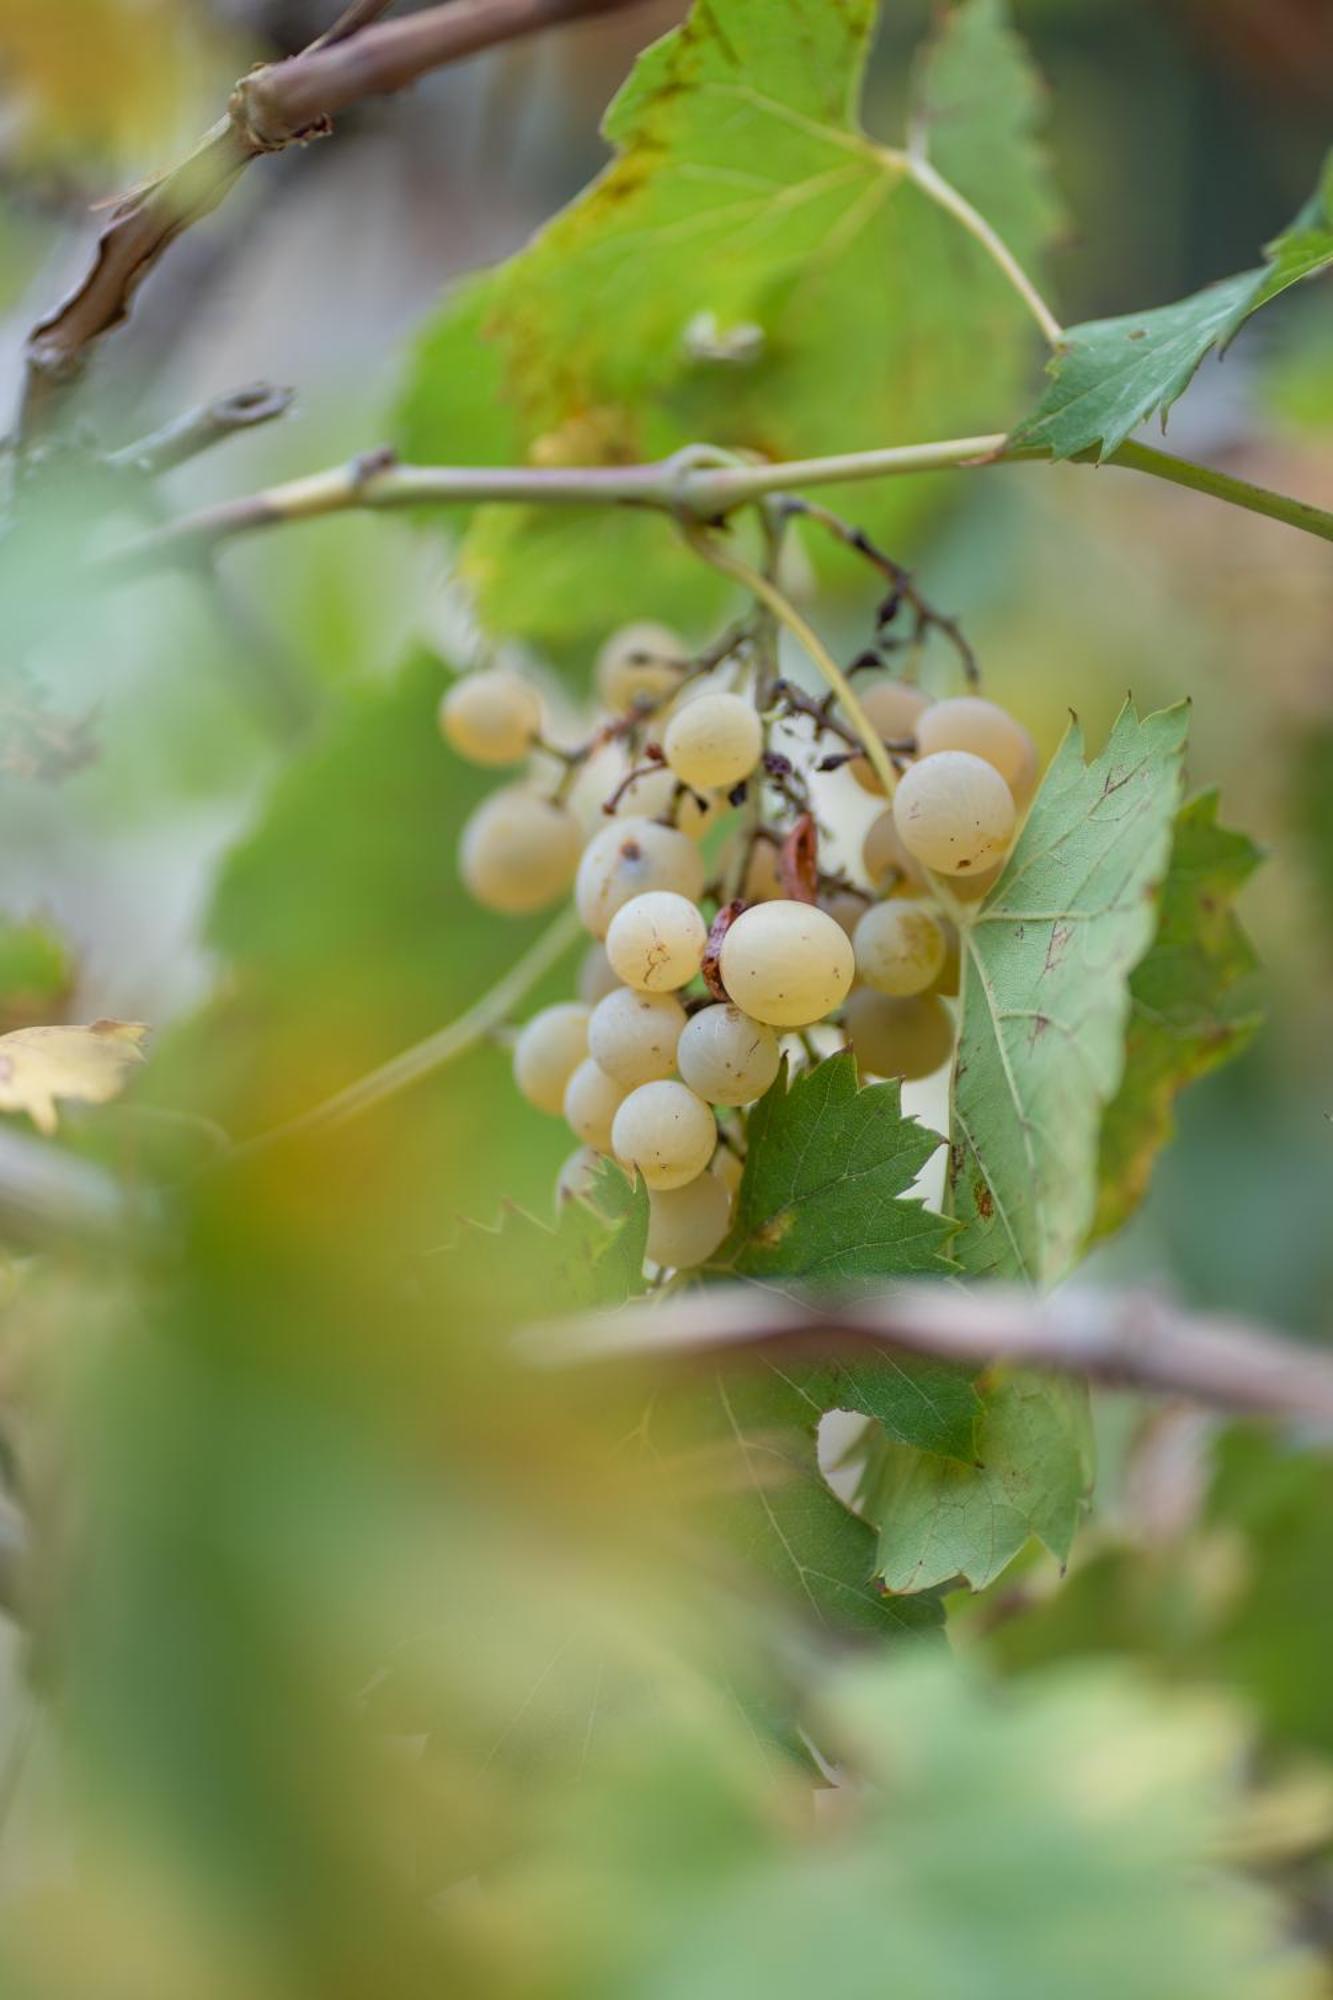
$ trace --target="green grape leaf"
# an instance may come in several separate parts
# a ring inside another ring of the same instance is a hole
[[[1153,941],[1180,797],[1188,711],[1183,704],[1141,719],[1127,703],[1101,755],[1085,764],[1080,728],[1074,723],[1049,770],[999,882],[964,932],[960,1035],[954,1073],[949,1198],[960,1228],[951,1253],[968,1272],[1053,1283],[1066,1273],[1085,1245],[1096,1207],[1098,1144],[1104,1113],[1121,1085],[1131,1001],[1130,977]]]
[[[686,23],[643,53],[604,122],[615,155],[606,170],[515,259],[446,302],[418,348],[399,409],[398,440],[414,458],[447,459],[478,438],[479,407],[499,385],[493,445],[539,464],[606,464],[656,456],[699,438],[776,458],[996,426],[1018,392],[1032,337],[1025,309],[976,240],[913,179],[902,154],[875,144],[860,126],[858,106],[875,0],[698,0]],[[966,196],[995,213],[1020,261],[1039,259],[1055,210],[1033,136],[1040,88],[997,0],[968,0],[951,11],[919,70],[917,141]],[[574,516],[542,533],[566,553],[551,596],[523,593],[511,607],[506,576],[492,576],[485,546],[495,531],[478,526],[479,550],[463,549],[464,571],[476,565],[483,615],[538,639],[595,616],[603,628],[626,608],[670,612],[692,563],[670,540],[614,525],[609,536],[634,535],[651,559],[629,573],[638,597],[625,607],[626,567],[603,547],[606,519]],[[923,505],[921,496],[889,484],[869,505],[875,529]],[[500,532],[511,577],[538,522],[532,513],[513,517]],[[479,337],[487,352],[481,379],[466,362]]]
[[[1104,461],[1140,423],[1159,412],[1163,421],[1209,351],[1224,348],[1254,312],[1296,283],[1333,267],[1333,154],[1328,155],[1317,190],[1286,231],[1266,247],[1264,265],[1219,282],[1169,306],[1070,327],[1048,369],[1050,381],[1036,409],[1013,432],[1010,446],[1045,448],[1055,460],[1092,452]]]
[[[647,1191],[641,1182],[633,1189],[620,1169],[604,1163],[588,1197],[563,1200],[552,1227],[516,1205],[508,1204],[495,1228],[466,1226],[438,1270],[453,1311],[471,1299],[489,1321],[513,1326],[549,1317],[554,1299],[563,1311],[579,1312],[620,1305],[647,1289],[643,1273],[649,1213]]]
[[[1217,825],[1217,793],[1207,792],[1187,803],[1177,816],[1156,935],[1149,951],[1132,973],[1124,1077],[1104,1116],[1100,1140],[1099,1191],[1094,1233],[1100,1236],[1120,1226],[1143,1198],[1156,1154],[1171,1136],[1174,1099],[1186,1085],[1238,1054],[1255,1031],[1260,1018],[1238,1004],[1231,989],[1256,965],[1253,949],[1232,908],[1234,896],[1259,863],[1260,853],[1247,837]]]
[[[977,1436],[977,1461],[969,1465],[892,1441],[875,1441],[857,1499],[860,1511],[878,1530],[877,1572],[892,1592],[932,1589],[960,1576],[975,1590],[994,1580],[1034,1537],[1064,1563],[1086,1504],[1093,1473],[1086,1390],[1081,1385],[1016,1374],[988,1393]]]
[[[747,1157],[732,1234],[719,1252],[718,1263],[743,1276],[764,1279],[790,1275],[812,1283],[948,1271],[946,1248],[953,1224],[905,1195],[943,1140],[902,1113],[900,1087],[895,1081],[859,1087],[854,1058],[844,1052],[823,1061],[788,1085],[786,1067],[750,1114]]]

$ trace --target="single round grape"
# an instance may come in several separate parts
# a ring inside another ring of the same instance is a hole
[[[973,695],[937,701],[921,719],[917,729],[919,752],[922,759],[946,750],[965,751],[982,758],[997,770],[1016,798],[1029,796],[1035,784],[1038,760],[1035,744],[1025,728],[997,704]]]
[[[673,993],[657,993],[619,987],[596,1005],[588,1024],[587,1051],[616,1082],[628,1088],[670,1076],[676,1068],[676,1047],[686,1023],[685,1009]]]
[[[708,1170],[709,1174],[721,1180],[728,1190],[733,1202],[740,1186],[744,1171],[744,1161],[727,1145],[719,1143]]]
[[[550,1005],[531,1018],[520,1031],[513,1051],[513,1076],[519,1091],[537,1108],[554,1116],[562,1113],[565,1090],[572,1073],[589,1053],[589,1007],[575,1001]]]
[[[696,847],[684,834],[644,818],[610,818],[588,843],[577,869],[575,900],[583,926],[596,938],[605,939],[613,916],[625,903],[646,892],[664,889],[696,902],[703,889],[706,865]]]
[[[970,752],[945,750],[921,759],[903,774],[893,799],[893,814],[898,833],[909,852],[928,867],[949,875],[976,874],[1002,859],[1013,834],[1016,816],[1013,795],[993,766]]]
[[[715,1120],[707,1104],[682,1082],[661,1080],[639,1086],[627,1095],[615,1113],[611,1133],[613,1152],[622,1165],[641,1174],[649,1189],[678,1189],[705,1172],[717,1141]]]
[[[970,905],[984,900],[1003,872],[1004,863],[1000,862],[975,874],[957,877],[950,886],[957,901]]]
[[[605,642],[598,655],[595,668],[595,682],[602,700],[613,712],[626,713],[634,707],[664,701],[679,687],[688,659],[688,650],[679,635],[662,625],[650,622],[637,622],[619,629]]]
[[[945,1004],[934,995],[894,998],[860,986],[849,997],[843,1011],[844,1026],[860,1070],[871,1075],[914,1081],[930,1076],[950,1058],[954,1044],[954,1024]]]
[[[505,667],[489,667],[458,677],[446,691],[439,706],[439,724],[444,738],[457,753],[471,763],[482,766],[503,766],[523,762],[541,728],[542,714],[539,692],[517,672]]]
[[[646,992],[667,993],[682,987],[699,972],[707,939],[707,925],[693,901],[672,891],[657,890],[636,896],[618,909],[607,932],[606,945],[611,966],[626,985]]]
[[[872,885],[884,894],[905,894],[928,887],[924,871],[902,843],[891,809],[886,809],[871,824],[864,837],[862,852],[863,867]]]
[[[888,678],[857,687],[858,697],[868,719],[881,739],[891,742],[904,740],[917,734],[917,720],[930,704],[930,698],[916,687],[902,681]],[[883,796],[883,785],[866,756],[857,756],[848,767],[859,784],[868,792]]]
[[[566,1120],[578,1138],[599,1153],[612,1152],[612,1127],[615,1116],[626,1095],[625,1088],[610,1077],[590,1057],[584,1059],[573,1072],[566,1087],[562,1108]]]
[[[778,1027],[799,1027],[814,1024],[833,1011],[848,994],[854,975],[854,956],[850,940],[836,922],[816,906],[796,901],[778,900],[756,905],[742,912],[724,935],[720,956],[721,980],[731,1000],[751,1018]]]
[[[731,692],[709,692],[678,709],[670,718],[661,742],[669,767],[687,786],[728,790],[750,775],[760,760],[763,749],[763,728],[753,703]]]
[[[650,1191],[646,1255],[655,1264],[675,1269],[690,1269],[706,1261],[724,1240],[730,1227],[732,1196],[724,1181],[707,1171],[681,1187]]]
[[[944,963],[947,946],[943,928],[933,913],[915,902],[896,900],[873,905],[860,919],[852,938],[858,976],[867,985],[884,994],[902,998],[923,992],[933,985]]]
[[[781,1058],[779,1039],[768,1025],[749,1017],[731,1004],[715,1004],[702,1009],[688,1020],[680,1037],[676,1053],[677,1066],[683,1081],[701,1097],[713,1105],[736,1106],[747,1104],[762,1096],[777,1076]]]
[[[604,945],[596,942],[589,946],[580,964],[576,982],[580,1000],[590,1009],[612,992],[619,990],[620,983],[607,957]]]
[[[582,1145],[569,1154],[558,1171],[555,1189],[555,1205],[558,1212],[572,1201],[587,1202],[592,1196],[597,1184],[598,1174],[605,1157],[591,1146]]]
[[[548,907],[567,892],[576,875],[582,841],[576,818],[564,807],[545,800],[518,786],[508,786],[493,794],[476,808],[462,828],[457,861],[462,881],[475,900],[484,907],[504,914],[523,915]]]

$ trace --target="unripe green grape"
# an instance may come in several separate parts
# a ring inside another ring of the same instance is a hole
[[[626,1095],[625,1088],[610,1077],[589,1057],[580,1063],[571,1076],[565,1090],[562,1109],[566,1120],[578,1138],[599,1153],[612,1152],[612,1127],[615,1116]]]
[[[924,992],[933,985],[944,963],[947,946],[943,928],[930,910],[910,901],[896,900],[873,905],[859,920],[852,938],[858,976],[867,985],[884,994],[902,998]]]
[[[483,801],[466,821],[459,841],[458,864],[462,881],[475,900],[484,907],[506,914],[523,915],[548,907],[567,892],[577,873],[582,838],[576,819],[565,807],[545,800],[518,786],[509,786]]]
[[[696,788],[727,790],[749,776],[759,762],[763,748],[763,728],[754,705],[734,692],[709,692],[676,710],[668,723],[661,744],[670,768],[682,782]]]
[[[641,1085],[626,1096],[614,1115],[611,1135],[613,1152],[622,1165],[640,1174],[650,1189],[675,1189],[704,1173],[717,1142],[716,1124],[709,1106],[682,1082],[662,1080]]]
[[[860,986],[849,996],[843,1011],[844,1028],[860,1069],[870,1075],[916,1081],[935,1073],[951,1056],[954,1044],[954,1023],[948,1010],[936,995],[894,998]]]
[[[478,766],[503,766],[523,762],[540,730],[543,716],[538,691],[516,671],[503,667],[490,667],[458,677],[444,694],[439,707],[439,724],[444,738],[461,757]]]
[[[730,999],[750,1018],[778,1027],[803,1027],[821,1020],[841,1003],[851,987],[855,966],[851,943],[836,921],[814,905],[780,899],[756,905],[742,912],[726,932],[720,952],[720,977]]]
[[[627,1088],[669,1077],[675,1070],[677,1045],[686,1023],[685,1009],[673,993],[655,993],[620,986],[596,1005],[588,1024],[587,1051],[609,1075]]]
[[[694,902],[672,891],[657,890],[636,896],[617,910],[606,936],[608,959],[622,982],[644,992],[667,993],[682,987],[699,972],[707,939],[707,926]]]
[[[702,1098],[713,1105],[736,1106],[748,1104],[764,1094],[776,1078],[781,1060],[780,1044],[771,1027],[742,1013],[740,1009],[730,1004],[714,1004],[693,1015],[685,1025],[676,1050],[676,1063],[683,1081]]]
[[[857,692],[861,705],[876,734],[884,741],[900,741],[916,735],[918,719],[930,704],[930,698],[919,689],[905,682],[892,679],[882,679],[866,685],[859,685]],[[882,796],[884,788],[868,758],[863,755],[854,759],[847,768],[866,791]]]
[[[864,837],[862,849],[862,864],[871,884],[882,893],[897,895],[925,889],[928,885],[924,871],[902,843],[891,809],[886,809],[871,824]]]
[[[588,1036],[590,1009],[577,1001],[550,1005],[531,1018],[520,1031],[513,1051],[513,1076],[519,1091],[537,1108],[554,1116],[562,1113],[565,1090],[571,1075],[589,1053]]]
[[[626,713],[636,706],[664,701],[679,687],[688,659],[688,650],[679,635],[664,626],[650,622],[636,622],[618,630],[603,644],[595,665],[595,682],[603,702],[616,713]]]
[[[620,989],[620,983],[607,957],[603,943],[594,943],[589,946],[580,963],[576,984],[580,1000],[591,1009],[609,994]]]
[[[732,1196],[725,1183],[711,1172],[705,1172],[681,1187],[650,1191],[646,1255],[654,1264],[675,1269],[689,1269],[703,1263],[713,1254],[725,1238],[730,1227]]]
[[[1037,749],[1028,731],[997,704],[976,696],[963,696],[935,702],[921,719],[916,731],[920,757],[925,758],[946,750],[967,751],[983,759],[997,770],[1017,799],[1026,799],[1035,785],[1037,770]]]
[[[648,891],[666,890],[696,902],[704,888],[705,864],[698,850],[684,834],[642,818],[610,818],[590,840],[577,867],[575,898],[581,922],[594,937],[605,940],[612,918],[625,903]]]
[[[892,802],[895,825],[906,849],[927,867],[948,875],[976,874],[1002,860],[1013,834],[1016,816],[1012,793],[993,766],[970,752],[944,750],[924,758],[909,768],[900,780]]]

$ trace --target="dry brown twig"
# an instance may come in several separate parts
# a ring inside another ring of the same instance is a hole
[[[329,134],[334,116],[358,100],[399,91],[434,70],[510,40],[579,19],[622,10],[637,0],[458,0],[397,21],[378,21],[390,0],[354,0],[327,34],[295,57],[258,68],[236,84],[227,111],[181,163],[123,197],[109,209],[88,270],[67,298],[31,331],[25,347],[25,377],[18,427],[19,445],[29,449],[53,427],[66,394],[78,382],[95,342],[125,321],[139,286],[179,236],[215,209],[253,159]]]

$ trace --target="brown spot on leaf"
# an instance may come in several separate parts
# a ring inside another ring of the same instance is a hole
[[[993,1214],[994,1204],[992,1193],[984,1180],[979,1178],[974,1183],[972,1192],[975,1206],[978,1214],[983,1220],[989,1220]]]

